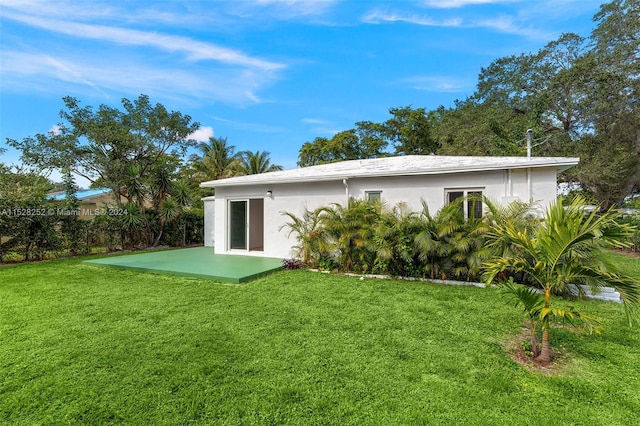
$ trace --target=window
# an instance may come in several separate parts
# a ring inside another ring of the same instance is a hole
[[[370,202],[381,202],[381,191],[366,191],[365,194],[366,200]]]
[[[460,207],[466,219],[481,218],[483,214],[482,190],[478,189],[456,189],[454,190],[445,190],[446,202],[448,204],[454,202],[459,199],[461,199]]]

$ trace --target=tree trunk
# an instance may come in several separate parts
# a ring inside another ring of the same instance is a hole
[[[549,332],[548,327],[544,327],[542,334],[542,342],[540,355],[536,359],[539,363],[546,365],[551,361],[551,357],[549,339]]]
[[[539,362],[544,365],[548,364],[551,360],[550,346],[549,341],[549,319],[548,315],[542,319],[542,342],[540,355],[535,359]],[[550,304],[551,288],[545,288],[545,308],[549,308]]]
[[[163,232],[163,226],[164,228],[163,224],[162,226],[157,237],[153,243],[153,245],[151,246],[156,247],[159,243],[161,236],[162,238]]]
[[[637,128],[635,136],[635,144],[636,166],[635,170],[633,174],[628,180],[621,193],[620,197],[616,201],[615,205],[618,207],[622,206],[624,200],[628,194],[630,194],[640,181],[640,128]],[[604,207],[602,210],[604,211]]]
[[[536,358],[540,355],[540,351],[538,343],[537,334],[537,327],[533,325],[533,320],[531,320],[530,329],[530,339],[532,355],[532,358]]]

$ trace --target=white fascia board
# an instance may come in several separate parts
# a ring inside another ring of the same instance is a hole
[[[462,167],[451,166],[436,168],[411,168],[392,170],[365,171],[350,173],[343,171],[330,171],[314,175],[296,175],[301,169],[295,169],[277,172],[275,176],[269,176],[270,173],[237,177],[211,181],[201,183],[200,187],[211,188],[233,186],[245,186],[265,184],[278,184],[307,183],[329,181],[341,181],[345,179],[408,176],[448,174],[459,173],[514,169],[542,168],[547,167],[557,168],[558,173],[578,164],[580,158],[557,157],[556,159],[542,158],[538,159],[534,158],[528,159],[520,157],[512,157],[521,160],[515,163],[508,162],[491,164],[466,165]]]

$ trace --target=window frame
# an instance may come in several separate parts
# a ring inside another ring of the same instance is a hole
[[[366,201],[371,202],[382,202],[382,190],[372,190],[370,191],[365,191],[365,197]],[[373,196],[374,194],[374,198],[371,198],[372,194]],[[376,195],[377,197],[376,199],[375,197]]]
[[[484,202],[481,200],[469,200],[469,195],[479,194],[480,198],[485,194],[485,187],[460,187],[456,188],[444,188],[444,196],[445,206],[455,201],[459,198],[463,198],[462,207],[465,220],[474,219],[480,219],[484,216],[485,212]],[[452,200],[450,196],[452,194],[457,194],[459,193],[463,194],[457,196]],[[470,213],[473,207],[473,215]],[[477,215],[478,211],[480,214],[479,218]]]

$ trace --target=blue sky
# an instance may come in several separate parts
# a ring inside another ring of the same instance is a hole
[[[201,123],[202,129],[195,137],[205,140],[211,135],[226,137],[239,150],[268,150],[273,162],[292,169],[296,164],[298,151],[304,142],[351,128],[357,120],[385,121],[390,107],[412,106],[433,109],[440,105],[449,106],[473,93],[480,68],[505,55],[534,52],[566,31],[588,36],[595,24],[591,21],[601,0],[522,0],[316,1],[274,0],[230,1],[0,0],[0,146],[5,146],[6,138],[18,139],[51,130],[58,122],[63,96],[73,96],[96,109],[101,103],[119,107],[121,98],[135,99],[142,93],[171,110],[181,111]],[[16,162],[19,155],[11,150],[1,159],[6,163]]]

